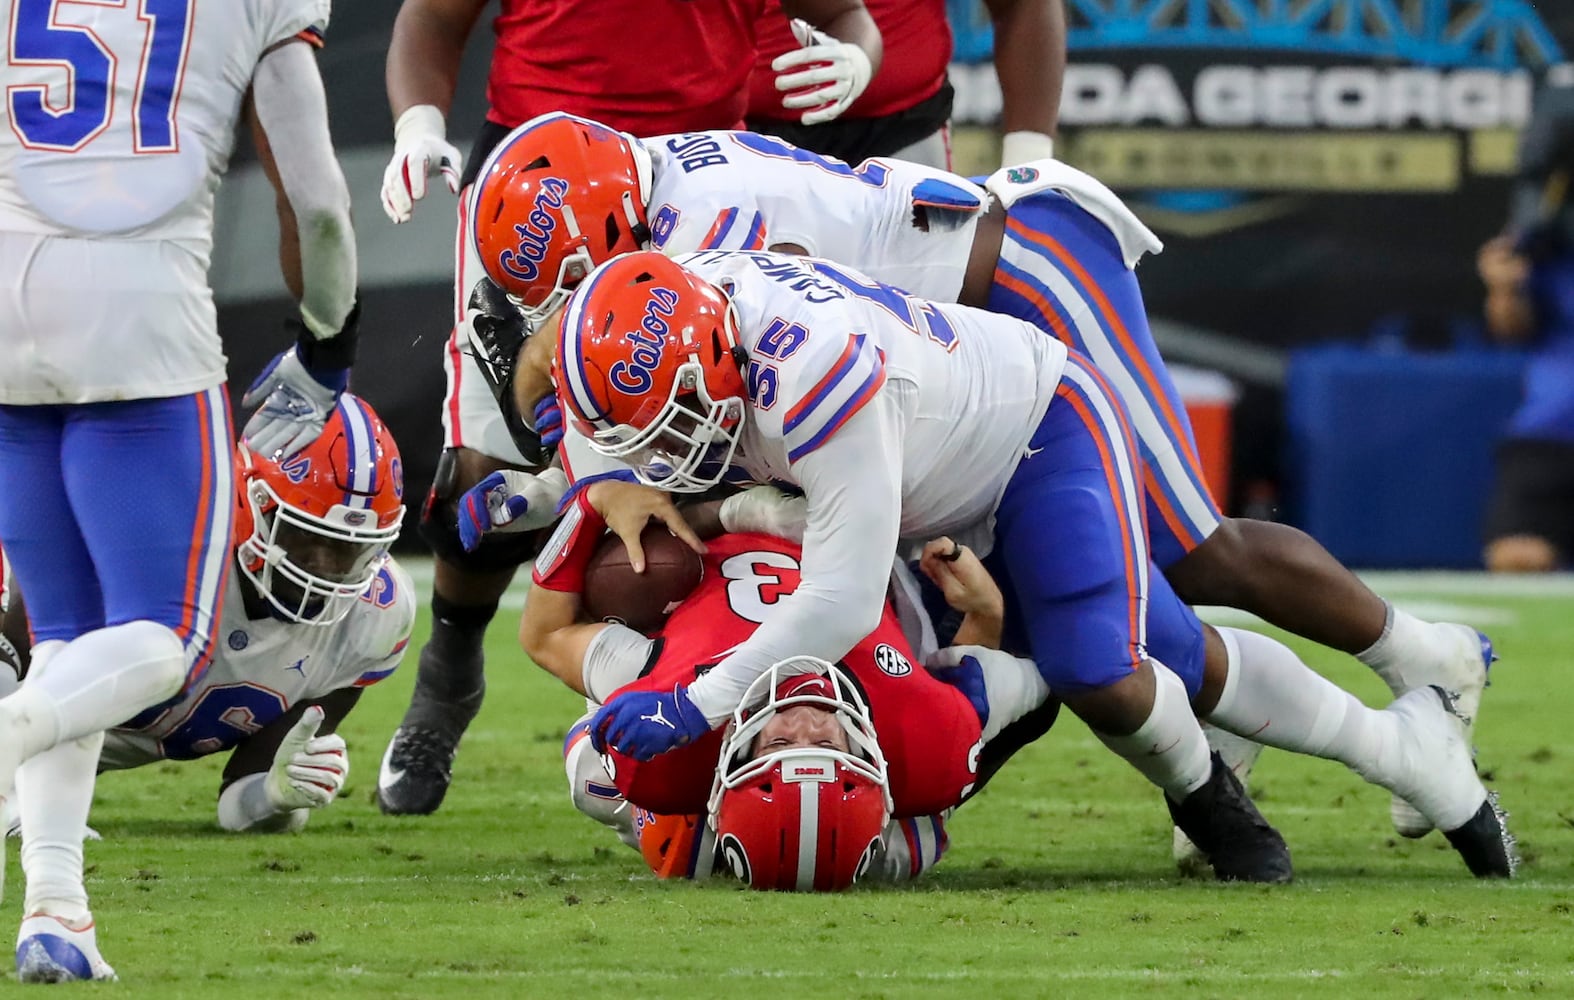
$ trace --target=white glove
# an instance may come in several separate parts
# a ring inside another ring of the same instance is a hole
[[[804,91],[783,97],[782,106],[789,109],[807,108],[799,121],[804,125],[812,125],[836,119],[862,94],[872,78],[872,67],[868,55],[856,44],[839,41],[799,19],[794,19],[791,26],[802,47],[779,56],[770,65],[778,75],[774,84],[779,92]],[[806,64],[811,68],[794,73],[783,72]]]
[[[756,486],[727,498],[722,502],[718,514],[723,527],[727,532],[759,532],[801,543],[806,529],[807,515],[806,497],[789,495],[772,486]]]
[[[395,125],[395,152],[384,173],[381,198],[385,212],[394,223],[402,223],[410,220],[414,202],[422,199],[426,194],[427,178],[441,174],[451,192],[458,194],[462,163],[462,156],[458,149],[446,141],[444,114],[433,105],[416,105],[402,113]]]
[[[315,735],[324,718],[323,708],[314,705],[306,709],[301,718],[282,740],[265,780],[264,790],[269,801],[278,811],[321,808],[332,802],[347,780],[349,766],[345,741],[337,734]]]
[[[242,398],[242,408],[259,407],[246,423],[242,433],[246,443],[259,454],[270,457],[294,454],[319,436],[339,399],[341,392],[318,381],[300,360],[297,349],[293,346],[275,358],[250,387]]]
[[[1054,139],[1047,134],[1031,131],[1014,131],[1005,134],[1002,141],[1002,167],[1014,166],[1037,160],[1054,158]]]

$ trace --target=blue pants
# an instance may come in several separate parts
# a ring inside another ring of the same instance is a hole
[[[34,641],[71,640],[96,629],[145,619],[174,630],[187,649],[187,686],[207,667],[231,563],[231,534],[234,520],[233,441],[228,405],[223,386],[186,396],[75,405],[0,405],[0,539],[25,599]]]
[[[1160,568],[1168,568],[1208,537],[1221,517],[1203,476],[1188,416],[1154,342],[1134,273],[1125,266],[1118,244],[1108,228],[1066,196],[1049,192],[1024,198],[1010,208],[988,308],[1033,323],[1085,356],[1103,374],[1129,412],[1143,461],[1152,557]]]
[[[1202,624],[1154,569],[1148,552],[1140,465],[1126,414],[1101,375],[1083,358],[1071,353],[1057,393],[1008,486],[997,511],[993,551],[987,563],[1008,598],[1008,649],[1031,656],[1050,688],[1063,697],[1106,687],[1127,676],[1151,654],[1182,678],[1191,697],[1200,692],[1203,668]]]

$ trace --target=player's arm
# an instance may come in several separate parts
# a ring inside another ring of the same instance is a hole
[[[255,71],[251,96],[253,136],[264,171],[275,188],[281,232],[281,262],[287,284],[299,300],[303,322],[321,350],[337,350],[344,355],[343,368],[353,356],[353,343],[329,344],[343,333],[356,299],[357,259],[348,188],[334,150],[329,130],[326,96],[311,44],[294,38],[272,48],[261,58]]]
[[[637,678],[654,656],[656,645],[642,634],[619,624],[584,622],[581,612],[585,570],[605,531],[605,523],[582,491],[568,506],[556,530],[537,558],[518,633],[521,647],[532,660],[571,689],[598,702],[608,699],[615,690]]]
[[[301,320],[286,324],[296,332],[295,345],[277,356],[250,387],[241,402],[245,408],[259,407],[242,431],[247,442],[261,454],[293,453],[317,437],[346,385],[355,356],[359,310],[356,300],[357,261],[348,190],[329,135],[326,98],[311,45],[297,36],[266,51],[255,69],[250,100],[252,130],[260,161],[275,190],[281,233],[280,259],[287,285],[299,300]]]
[[[425,197],[427,178],[442,174],[451,192],[458,192],[463,156],[446,138],[446,119],[455,90],[465,44],[487,0],[404,0],[396,17],[385,69],[385,82],[395,126],[395,154],[385,170],[382,189],[383,209],[396,224],[410,220],[414,203]]]
[[[994,61],[1002,95],[1002,164],[1008,166],[1036,159],[1051,157],[1066,61],[1066,30],[1063,0],[984,0],[994,26]]]
[[[219,825],[230,832],[275,832],[299,830],[305,824],[311,809],[325,806],[337,795],[348,775],[348,760],[343,741],[335,731],[360,698],[361,688],[351,686],[296,706],[239,744],[233,751],[224,769],[218,804]]]
[[[797,655],[812,655],[835,663],[878,625],[884,608],[891,563],[898,539],[901,507],[902,399],[911,387],[891,381],[820,443],[810,438],[799,444],[793,466],[808,501],[800,587],[780,601],[751,637],[689,688],[689,698],[712,724],[722,721],[736,708],[749,684],[778,661]]]

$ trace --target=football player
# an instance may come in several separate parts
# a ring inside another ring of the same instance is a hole
[[[16,964],[24,982],[113,977],[99,950],[80,875],[82,834],[104,730],[191,688],[209,664],[230,561],[233,436],[224,386],[225,368],[208,278],[214,196],[244,110],[256,126],[259,150],[278,188],[287,283],[301,303],[297,339],[246,398],[263,404],[246,433],[264,451],[297,448],[321,428],[343,388],[354,342],[356,268],[347,189],[333,152],[315,51],[327,20],[328,0],[261,0],[205,5],[199,17],[195,0],[156,3],[10,4],[6,129],[0,130],[0,259],[7,262],[0,318],[0,538],[27,602],[35,639],[30,676],[0,707],[0,789],[17,788],[25,833],[22,855],[27,884]]]
[[[713,0],[652,6],[639,0],[612,0],[570,5],[544,0],[506,0],[492,25],[495,35],[487,91],[489,109],[464,170],[460,153],[448,142],[446,119],[465,45],[487,0],[402,0],[388,52],[387,91],[395,123],[395,150],[383,176],[383,208],[396,224],[409,220],[431,177],[443,176],[450,191],[466,192],[491,148],[515,126],[546,111],[565,110],[598,116],[638,135],[742,125],[762,0]],[[391,814],[423,814],[437,810],[448,787],[457,744],[484,697],[482,639],[516,568],[531,559],[540,540],[529,535],[495,540],[471,553],[457,542],[455,505],[461,493],[494,469],[537,467],[544,458],[534,441],[518,445],[502,430],[483,382],[452,336],[445,354],[447,397],[442,412],[446,440],[433,492],[423,511],[420,531],[437,556],[431,637],[421,651],[419,673],[408,711],[389,744],[378,790],[379,806]],[[816,29],[815,43],[785,57],[777,77],[804,122],[828,121],[842,113],[868,84],[881,62],[880,33],[859,0],[787,0],[786,9]],[[467,323],[467,301],[480,269],[467,239],[457,246],[455,321],[462,330]],[[460,194],[460,231],[467,229],[468,198]],[[635,53],[668,53],[660,67]]]
[[[1448,836],[1477,875],[1512,875],[1514,856],[1501,812],[1476,777],[1451,696],[1437,687],[1417,688],[1378,713],[1304,667],[1292,654],[1249,650],[1201,624],[1149,564],[1137,456],[1124,409],[1091,364],[1022,321],[961,306],[928,303],[823,260],[759,252],[712,251],[674,260],[654,251],[625,255],[598,268],[574,294],[562,320],[554,369],[560,405],[595,453],[622,462],[646,487],[637,503],[623,503],[629,484],[590,482],[588,499],[623,538],[630,526],[619,505],[682,524],[661,491],[702,492],[732,477],[795,484],[807,498],[802,584],[773,605],[760,628],[690,684],[667,691],[622,691],[591,722],[593,741],[645,759],[702,738],[736,709],[745,689],[772,664],[792,655],[839,658],[878,616],[886,566],[903,538],[963,530],[992,552],[1021,636],[1050,689],[1110,747],[1163,790],[1178,827],[1207,855],[1221,879],[1289,880],[1289,854],[1217,755],[1210,755],[1197,719],[1280,747],[1339,759],[1376,783],[1407,797]]]
[[[1144,254],[1161,250],[1160,242],[1102,183],[1050,159],[1001,170],[980,188],[962,177],[900,161],[870,160],[855,167],[752,132],[705,132],[637,139],[567,115],[545,115],[500,142],[481,171],[471,214],[476,251],[488,277],[519,302],[538,325],[593,266],[634,245],[676,254],[707,249],[769,249],[829,258],[927,300],[973,305],[1025,320],[1087,357],[1127,408],[1140,450],[1152,559],[1185,602],[1238,607],[1308,639],[1350,653],[1377,672],[1396,695],[1435,683],[1458,692],[1460,710],[1472,728],[1492,657],[1490,643],[1471,627],[1423,622],[1378,597],[1309,536],[1285,524],[1222,517],[1205,484],[1185,409],[1154,343],[1133,268]],[[1397,799],[1393,821],[1405,835],[1419,836],[1431,827]],[[528,434],[532,409],[519,409]]]
[[[767,697],[822,698],[817,707],[844,703],[858,723],[850,733],[876,774],[853,767],[860,789],[874,784],[890,805],[873,828],[873,836],[888,834],[887,868],[909,878],[933,865],[944,845],[942,814],[970,795],[1024,739],[1020,728],[1006,741],[994,742],[1007,727],[1031,715],[1031,737],[1046,732],[1057,708],[1032,663],[998,652],[1003,598],[971,551],[940,538],[930,543],[924,567],[947,586],[950,599],[965,616],[954,647],[935,651],[932,632],[925,636],[912,585],[899,567],[895,581],[909,628],[904,631],[896,606],[887,600],[878,626],[841,658],[840,670],[810,691],[784,688],[791,670],[783,669],[746,704],[753,713]],[[755,490],[721,503],[714,528],[730,530],[708,545],[701,582],[650,639],[618,623],[581,623],[585,565],[605,534],[605,523],[581,491],[536,568],[520,629],[521,646],[537,663],[597,705],[621,691],[665,691],[690,683],[761,626],[771,607],[799,585],[801,547],[792,540],[739,529],[769,527],[775,515]],[[747,736],[717,731],[678,751],[643,761],[613,748],[603,762],[591,749],[588,714],[571,728],[564,754],[576,806],[635,840],[628,803],[659,816],[713,815],[719,758],[736,766],[801,745],[819,745],[813,712],[772,702],[781,719],[751,713]],[[838,753],[848,753],[847,734],[839,723],[826,727]],[[853,872],[828,852],[820,867]],[[740,741],[747,755],[723,750],[726,738]],[[854,863],[871,838],[864,836],[851,856]],[[828,808],[823,817],[833,826],[842,814]],[[651,857],[684,857],[664,850]],[[931,646],[922,660],[913,649]],[[756,857],[755,874],[765,873]]]
[[[404,517],[401,459],[392,437],[370,406],[349,393],[342,395],[321,436],[293,456],[263,455],[242,441],[234,453],[236,539],[231,552],[234,565],[217,634],[223,638],[205,675],[174,701],[153,707],[107,732],[98,769],[130,769],[161,760],[188,760],[230,750],[218,798],[217,823],[229,831],[295,831],[304,826],[312,810],[330,805],[347,780],[349,764],[344,740],[334,732],[366,687],[392,674],[402,658],[415,619],[415,598],[407,573],[387,554]]]

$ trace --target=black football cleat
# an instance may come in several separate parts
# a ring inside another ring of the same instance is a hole
[[[437,702],[417,684],[409,710],[387,746],[379,770],[376,799],[381,812],[391,815],[427,815],[435,812],[443,801],[452,779],[452,767],[461,737],[479,709],[485,688],[456,703]]]
[[[1165,800],[1175,823],[1206,856],[1218,880],[1282,884],[1294,879],[1291,858],[1284,840],[1255,807],[1230,769],[1216,751],[1212,756],[1212,771],[1207,782],[1178,804],[1166,795]]]
[[[1472,874],[1479,878],[1513,878],[1519,862],[1516,840],[1506,825],[1507,813],[1499,807],[1496,793],[1490,793],[1470,821],[1444,835],[1465,862]]]

